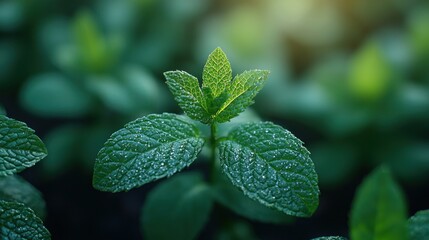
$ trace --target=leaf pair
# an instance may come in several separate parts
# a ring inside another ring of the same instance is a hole
[[[255,70],[247,71],[237,76],[232,80],[232,72],[230,64],[225,54],[220,48],[216,48],[209,56],[203,71],[202,89],[197,78],[183,71],[171,71],[164,73],[167,80],[166,82],[179,105],[186,114],[192,119],[200,121],[204,123],[225,122],[236,116],[253,103],[253,99],[263,86],[267,78],[269,72],[262,70]]]
[[[295,216],[308,216],[312,214],[318,205],[318,197],[317,176],[307,150],[302,146],[302,142],[285,129],[268,122],[243,124],[232,130],[228,137],[218,143],[218,147],[220,164],[223,170],[235,186],[239,187],[247,196],[267,206]],[[93,186],[100,190],[113,192],[126,191],[152,181],[165,177],[170,176],[188,166],[196,159],[204,144],[204,140],[198,128],[176,115],[165,113],[160,115],[154,114],[135,120],[113,134],[98,154],[94,170]]]
[[[45,205],[40,193],[29,183],[17,176],[12,175],[32,166],[47,155],[47,150],[43,143],[26,124],[4,116],[0,114],[0,239],[24,239],[45,240],[50,239],[50,233],[43,225],[42,220],[38,217],[43,217]]]

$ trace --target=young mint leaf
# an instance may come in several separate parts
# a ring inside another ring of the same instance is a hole
[[[94,187],[99,190],[113,192],[126,191],[144,184],[173,174],[181,170],[193,162],[202,148],[204,141],[200,136],[199,130],[193,125],[185,121],[180,119],[177,115],[164,113],[165,114],[152,114],[138,119],[129,123],[123,128],[112,134],[98,154],[95,164],[93,182]]]
[[[253,99],[256,95],[262,88],[267,78],[269,71],[261,70],[253,70],[249,71],[246,71],[239,75],[235,77],[227,89],[228,97],[221,107],[217,111],[214,118],[215,121],[220,123],[228,121],[232,118],[236,116],[243,111],[254,102]]]
[[[423,210],[418,212],[413,216],[409,219],[408,224],[409,222],[409,227],[410,239],[413,240],[424,240],[428,238],[429,234],[429,210]]]
[[[355,240],[367,240],[372,239],[377,240],[381,239],[396,240],[404,240],[408,239],[406,211],[406,203],[402,192],[399,186],[393,180],[389,171],[384,168],[379,168],[369,175],[358,188],[357,192],[352,205],[350,224],[350,230],[351,238]]]
[[[28,127],[25,123],[0,115],[0,176],[7,176],[21,171],[32,166],[47,155],[47,150],[42,141],[34,134],[34,130]]]
[[[230,82],[232,78],[232,72],[230,64],[224,52],[218,47],[210,54],[204,67],[203,72],[203,82],[202,87],[210,89],[210,99],[214,99],[224,92]]]
[[[209,216],[212,205],[212,198],[209,186],[205,184],[200,174],[194,173],[184,173],[167,180],[159,185],[149,194],[144,206],[142,213],[142,228],[145,239],[173,239],[180,240],[195,239],[207,221]]]
[[[214,185],[214,195],[217,201],[237,214],[253,220],[269,223],[289,223],[294,220],[292,217],[274,209],[266,207],[258,202],[247,197],[238,189],[229,182],[227,181],[226,177],[223,175],[219,177],[219,182]]]
[[[170,90],[174,96],[179,105],[186,114],[191,118],[195,120],[198,120],[204,123],[209,123],[210,116],[207,111],[206,103],[201,90],[199,86],[198,79],[191,75],[183,71],[171,71],[163,73],[167,81],[166,82]]]
[[[302,142],[288,131],[281,127],[268,122],[256,123],[245,124],[231,131],[227,139],[219,142],[219,156],[223,170],[235,186],[239,187],[247,196],[267,206],[278,210],[290,215],[305,217],[309,216],[317,209],[319,190],[317,184],[317,175],[315,171],[314,165],[309,156],[309,152],[302,146]]]
[[[34,187],[24,179],[17,175],[12,175],[5,177],[0,177],[0,199],[8,201],[14,201],[22,203],[27,206],[31,208],[39,218],[44,219],[46,209],[45,202],[42,197],[42,194]]]
[[[13,240],[17,239],[28,240],[46,240],[51,239],[49,231],[43,226],[43,222],[36,216],[32,210],[21,203],[15,202],[11,202],[0,200],[0,238],[6,240]]]

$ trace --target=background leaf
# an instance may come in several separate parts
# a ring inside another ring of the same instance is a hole
[[[210,117],[207,112],[207,108],[203,94],[199,86],[198,79],[191,75],[183,71],[171,71],[163,73],[167,81],[166,82],[175,99],[184,112],[191,118],[195,120],[198,120],[204,123],[208,122]]]
[[[32,166],[47,155],[47,151],[42,141],[34,134],[34,130],[28,127],[25,123],[0,115],[0,176],[7,176],[21,171]]]
[[[123,128],[114,133],[99,152],[95,163],[93,183],[94,187],[100,190],[113,192],[126,191],[157,179],[171,175],[191,164],[196,158],[198,153],[201,151],[204,141],[200,136],[199,130],[193,125],[178,118],[178,116],[173,114],[152,114],[147,116],[143,117],[129,123]]]
[[[423,210],[418,212],[413,216],[409,219],[408,224],[409,222],[409,227],[410,239],[413,240],[423,240],[428,238],[429,234],[429,210]]]
[[[165,181],[156,187],[148,196],[142,212],[142,227],[144,235],[147,239],[175,239],[180,240],[195,239],[200,231],[208,220],[212,204],[212,198],[209,186],[204,183],[202,176],[196,173],[183,173]]]
[[[350,222],[350,234],[352,239],[357,240],[368,240],[372,239],[377,240],[404,240],[408,239],[406,211],[406,203],[402,192],[399,186],[393,180],[389,171],[384,168],[379,168],[369,175],[358,188],[352,206]]]
[[[318,198],[319,192],[317,184],[317,176],[312,162],[309,156],[309,152],[302,146],[302,142],[288,131],[281,127],[268,122],[262,123],[254,123],[242,125],[231,132],[227,139],[219,143],[219,156],[223,170],[235,186],[239,187],[247,196],[258,201],[266,206],[271,207],[288,214],[296,216],[310,216],[316,209],[318,205]]]
[[[9,202],[0,200],[0,235],[1,239],[8,240],[22,239],[23,240],[46,240],[51,239],[49,231],[43,226],[43,222],[37,217],[31,209],[18,202]]]
[[[91,108],[92,100],[88,93],[81,89],[72,80],[67,78],[60,74],[54,73],[48,73],[33,77],[24,85],[22,91],[21,89],[20,98],[21,104],[29,111],[40,116],[49,117],[77,117],[85,115],[89,112]]]
[[[239,75],[235,77],[227,89],[228,97],[222,106],[217,112],[214,118],[216,122],[225,122],[236,116],[243,111],[254,102],[253,99],[256,95],[262,88],[268,76],[269,72],[262,70],[253,70],[249,71],[246,71]]]
[[[22,203],[27,206],[31,208],[39,218],[44,219],[46,212],[46,206],[41,193],[34,187],[24,179],[17,175],[13,175],[5,177],[0,177],[0,199],[8,201],[14,201]]]

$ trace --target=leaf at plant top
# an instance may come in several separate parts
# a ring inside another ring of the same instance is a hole
[[[39,218],[43,219],[45,215],[46,211],[46,206],[41,193],[33,186],[18,175],[10,175],[12,176],[0,177],[0,199],[8,201],[14,201],[22,203],[27,206],[31,208]]]
[[[34,130],[28,127],[25,123],[0,115],[0,176],[5,176],[14,174],[32,166],[47,155],[47,151],[42,141],[34,134]]]
[[[73,81],[60,74],[54,73],[47,73],[45,74],[37,75],[25,83],[20,93],[20,101],[25,109],[39,116],[48,117],[78,117],[86,115],[91,109],[92,99],[90,95],[76,84]]]
[[[408,239],[407,224],[407,215],[405,199],[399,186],[393,180],[389,171],[384,168],[379,168],[369,175],[358,188],[352,204],[350,223],[350,234],[352,239],[357,240],[371,240],[369,239],[379,240],[383,239],[390,240],[404,240]]]
[[[413,240],[424,240],[428,238],[429,234],[429,210],[423,210],[418,212],[413,216],[409,219],[408,224],[409,222],[409,227],[410,239]]]
[[[18,239],[23,240],[46,240],[51,239],[49,231],[43,226],[43,222],[36,216],[32,210],[21,203],[15,202],[11,202],[0,200],[0,235],[1,239],[8,240],[14,240]]]
[[[175,239],[180,240],[195,239],[207,221],[209,216],[212,205],[212,198],[209,186],[204,183],[201,175],[194,173],[184,173],[167,180],[156,187],[148,196],[141,214],[142,229],[145,239]]]
[[[191,75],[183,71],[171,71],[163,73],[167,81],[166,82],[175,99],[184,112],[191,118],[195,120],[198,120],[204,123],[209,123],[210,116],[207,111],[206,103],[201,90],[199,86],[198,79]]]
[[[347,238],[338,236],[326,236],[324,237],[320,237],[312,239],[313,240],[347,240]]]
[[[219,156],[221,163],[221,167],[226,174],[235,186],[239,187],[247,196],[267,206],[278,210],[290,215],[306,217],[311,215],[317,209],[319,190],[317,184],[317,175],[315,171],[314,165],[309,156],[309,152],[303,147],[301,141],[288,131],[281,127],[268,122],[262,123],[252,123],[243,125],[233,130],[226,139],[219,143]]]
[[[238,189],[229,182],[223,174],[221,175],[219,174],[218,180],[214,187],[214,196],[219,203],[230,209],[237,214],[253,220],[269,223],[288,223],[294,220],[292,217],[274,209],[269,208],[263,205],[258,202],[247,197]]]
[[[210,89],[210,99],[214,99],[224,92],[230,82],[232,78],[232,72],[230,63],[227,58],[224,52],[218,47],[210,54],[204,67],[203,72],[203,77],[202,75],[203,80],[202,87]]]
[[[193,162],[202,148],[204,141],[200,136],[199,130],[193,125],[185,121],[180,119],[176,114],[152,114],[138,119],[129,123],[123,128],[112,134],[98,154],[95,164],[93,182],[94,187],[99,190],[113,192],[126,191],[144,184],[173,174],[181,170]]]
[[[227,89],[228,97],[221,107],[219,108],[214,117],[215,121],[220,123],[228,121],[232,118],[236,116],[243,111],[254,102],[253,99],[256,95],[262,88],[267,78],[269,71],[261,70],[253,70],[249,71],[246,71],[241,74],[236,76]]]

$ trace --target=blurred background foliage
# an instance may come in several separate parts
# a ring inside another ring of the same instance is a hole
[[[220,46],[228,55],[235,74],[247,69],[258,68],[271,70],[269,81],[257,98],[253,110],[240,117],[239,121],[271,120],[289,129],[306,142],[317,168],[322,193],[320,207],[314,218],[274,226],[245,220],[231,213],[227,217],[240,219],[226,224],[211,223],[202,235],[223,239],[283,239],[286,235],[300,240],[323,235],[347,235],[347,214],[356,184],[374,167],[381,164],[387,164],[408,193],[411,213],[428,207],[429,199],[421,196],[429,187],[429,3],[424,0],[349,0],[308,0],[304,1],[288,0],[93,0],[64,1],[44,0],[1,0],[0,8],[0,112],[27,123],[42,136],[50,154],[37,167],[21,174],[43,191],[47,202],[47,226],[55,239],[139,239],[138,213],[149,187],[116,196],[97,192],[91,188],[92,167],[96,154],[108,136],[126,122],[149,113],[180,112],[167,90],[162,73],[168,70],[182,69],[199,77],[206,58],[215,47]]]

